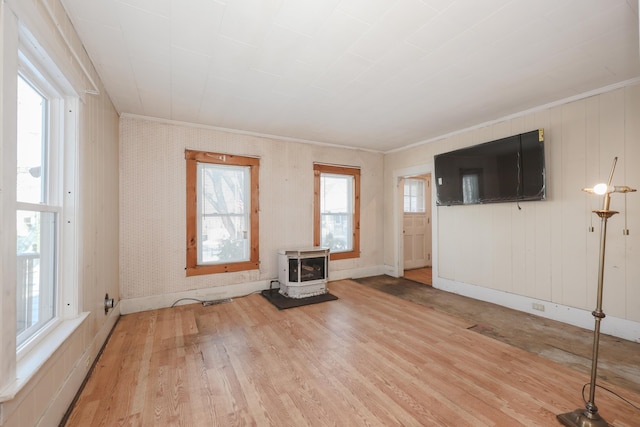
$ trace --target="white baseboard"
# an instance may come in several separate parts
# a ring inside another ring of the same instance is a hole
[[[398,273],[398,271],[396,267],[392,265],[387,265],[386,263],[383,267],[383,270],[381,274],[383,274],[396,278],[400,277]]]
[[[374,276],[385,274],[383,266],[377,265],[379,266],[364,267],[360,268],[343,270],[335,271],[331,271],[329,277],[330,281],[336,280],[351,279]]]
[[[269,288],[271,280],[263,280],[259,281],[219,286],[215,287],[198,289],[181,292],[145,297],[120,300],[120,310],[123,315],[139,312],[169,307],[174,304],[178,305],[194,303],[194,300],[207,301],[215,301],[230,298],[236,298],[258,292]],[[176,302],[182,299],[184,301]]]
[[[563,305],[497,290],[436,277],[434,277],[433,287],[445,291],[492,303],[535,315],[569,324],[590,330],[594,330],[594,320],[591,311]],[[607,315],[601,322],[601,332],[616,337],[635,342],[640,342],[640,323]],[[534,304],[541,309],[533,309]]]
[[[434,288],[503,306],[587,329],[593,331],[594,321],[590,311],[562,305],[537,299],[441,278],[434,276]],[[193,303],[189,298],[200,300],[217,300],[240,297],[269,288],[271,280],[264,280],[254,282],[235,284],[162,295],[121,300],[119,304],[121,313],[126,314],[168,307],[180,299],[186,298],[183,304]],[[601,332],[607,334],[635,342],[640,342],[640,323],[611,316],[607,316],[601,323]],[[395,269],[387,264],[377,266],[354,269],[330,271],[329,281],[374,276],[384,274],[394,277]],[[533,304],[537,305],[545,311],[533,309]]]
[[[269,288],[272,280],[277,281],[276,279],[268,279],[259,281],[226,285],[192,290],[174,293],[129,299],[122,299],[119,303],[122,315],[169,307],[173,305],[177,301],[184,298],[185,300],[177,303],[177,305],[193,303],[197,300],[204,301],[213,301],[244,296],[262,291]],[[329,271],[329,281],[380,275],[385,273],[383,266],[368,267],[343,270]],[[273,286],[278,287],[277,283]]]

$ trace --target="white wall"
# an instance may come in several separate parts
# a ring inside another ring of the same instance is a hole
[[[433,156],[439,153],[540,128],[545,128],[547,201],[520,203],[520,210],[515,203],[446,207],[438,207],[434,214],[435,286],[591,328],[593,323],[590,313],[596,306],[596,292],[600,220],[590,211],[601,208],[601,199],[583,193],[581,189],[607,180],[614,156],[619,157],[613,184],[640,187],[640,86],[631,82],[629,86],[541,110],[479,128],[461,132],[444,139],[385,155],[385,261],[388,271],[396,270],[398,252],[391,243],[397,239],[397,228],[394,222],[393,183],[399,171],[408,169],[433,168]],[[604,302],[603,308],[608,317],[602,322],[604,331],[640,342],[640,229],[640,193],[630,193],[626,198],[621,194],[613,194],[611,209],[624,211],[609,220],[606,259]],[[532,302],[542,302],[546,312],[532,311]],[[626,219],[630,233],[627,237],[622,234]],[[592,223],[596,231],[588,231]]]
[[[3,21],[0,43],[3,88],[10,90],[0,92],[3,122],[1,147],[15,145],[15,135],[8,135],[7,129],[15,124],[15,90],[18,37],[18,29],[22,27],[34,37],[69,82],[80,98],[78,139],[79,187],[75,198],[78,206],[77,227],[78,251],[76,262],[78,274],[78,315],[67,319],[50,339],[52,345],[45,345],[49,354],[35,354],[14,364],[0,364],[0,378],[6,387],[1,390],[0,426],[57,426],[81,384],[90,366],[119,315],[119,306],[106,315],[104,311],[104,293],[119,299],[118,254],[119,217],[118,206],[118,116],[62,6],[58,0],[5,0],[0,5],[0,16]],[[15,312],[3,309],[15,305],[15,270],[2,268],[0,304],[3,308],[1,321],[2,361],[15,356]],[[2,227],[15,227],[15,212],[12,203],[1,205]],[[15,243],[3,238],[3,255],[15,249]],[[85,89],[100,91],[99,95],[86,94]],[[12,155],[3,149],[0,156]],[[3,171],[3,174],[15,174],[15,171]]]
[[[141,117],[123,116],[120,123],[121,241],[121,284],[122,312],[126,313],[170,305],[179,298],[218,299],[242,295],[269,287],[269,280],[277,278],[277,249],[299,246],[311,246],[313,242],[313,193],[314,185],[313,162],[361,167],[361,258],[330,262],[330,279],[378,274],[382,263],[382,175],[383,155],[379,153],[294,142],[224,131],[182,123],[157,121]],[[186,163],[183,152],[186,148],[199,150],[260,157],[259,195],[260,199],[260,270],[186,277],[185,270],[186,246]]]

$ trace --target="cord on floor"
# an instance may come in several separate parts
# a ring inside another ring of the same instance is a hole
[[[637,410],[640,411],[640,407],[636,405],[632,402],[625,398],[619,394],[608,388],[598,384],[596,384],[596,387],[602,388],[604,390],[608,392],[618,398],[632,407]],[[588,385],[589,387],[591,383],[586,383],[583,385],[582,392],[582,397],[585,404],[587,403],[587,399],[585,397],[585,391]]]

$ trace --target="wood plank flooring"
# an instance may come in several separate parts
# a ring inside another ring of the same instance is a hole
[[[593,330],[578,327],[532,314],[510,309],[506,307],[441,290],[402,278],[396,278],[384,275],[356,278],[358,283],[386,293],[436,310],[443,313],[466,320],[474,324],[473,331],[541,356],[583,373],[585,378],[590,376],[593,339]],[[601,333],[598,369],[598,378],[640,394],[640,343],[626,340]]]
[[[258,294],[207,307],[195,304],[122,316],[70,415],[66,426],[105,426],[124,425],[147,426],[226,426],[247,425],[270,426],[387,426],[391,425],[486,426],[557,426],[556,414],[583,407],[580,391],[587,378],[572,369],[468,330],[469,323],[347,280],[330,283],[329,288],[340,300],[279,311]],[[595,397],[602,416],[617,427],[637,425],[638,411],[599,389]],[[603,383],[638,404],[640,395]]]
[[[422,284],[429,285],[433,285],[432,278],[432,267],[423,267],[425,268],[420,268],[408,270],[404,270],[404,278],[415,281]]]

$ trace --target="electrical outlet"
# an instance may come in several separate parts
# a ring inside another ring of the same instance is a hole
[[[537,303],[533,303],[532,306],[533,309],[540,311],[545,311],[545,307],[544,304]]]

